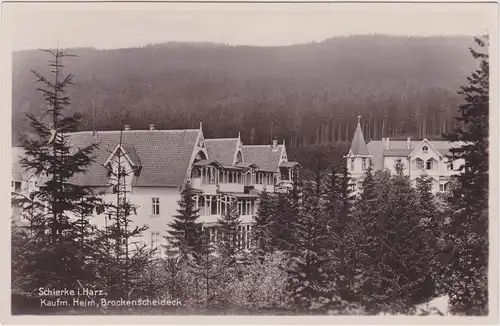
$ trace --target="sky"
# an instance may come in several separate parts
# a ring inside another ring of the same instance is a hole
[[[496,27],[498,8],[496,4],[459,4],[455,3],[435,4],[398,3],[388,4],[376,3],[298,4],[228,4],[122,3],[2,3],[2,40],[13,50],[55,47],[91,47],[105,49],[141,46],[172,41],[214,42],[235,45],[251,45],[266,46],[318,42],[334,36],[361,34],[379,34],[420,36],[439,35],[474,35],[483,34]]]

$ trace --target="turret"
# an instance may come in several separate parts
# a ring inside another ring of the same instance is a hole
[[[350,173],[354,177],[361,176],[368,167],[370,161],[373,156],[369,153],[364,137],[360,123],[361,116],[358,116],[358,121],[356,129],[352,140],[350,149],[347,155],[345,156],[346,160],[347,167]]]

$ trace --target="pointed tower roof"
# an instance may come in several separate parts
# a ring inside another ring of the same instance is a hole
[[[367,147],[365,141],[363,133],[361,129],[360,122],[360,120],[361,116],[358,116],[358,120],[357,127],[355,131],[351,145],[350,151],[351,151],[353,155],[370,155]]]

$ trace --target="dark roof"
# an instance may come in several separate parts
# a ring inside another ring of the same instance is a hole
[[[352,140],[350,149],[354,155],[370,155],[367,147],[366,144],[364,137],[359,121],[358,122],[357,127],[356,129]]]
[[[205,139],[205,143],[207,150],[209,159],[217,161],[223,165],[232,165],[233,163],[234,157],[238,142],[238,138],[227,138],[223,139]]]
[[[256,164],[261,170],[273,171],[277,171],[283,148],[283,145],[278,145],[276,150],[273,150],[272,145],[244,145],[243,150],[244,160],[247,162],[252,162]]]
[[[131,159],[140,161],[142,168],[140,175],[133,178],[132,186],[153,186],[178,187],[183,185],[194,148],[200,130],[136,130],[124,131],[122,143],[126,144],[127,148],[133,147],[135,153]],[[98,139],[94,138],[92,132],[77,132],[69,135],[69,143],[76,147],[82,148],[95,142],[100,148],[94,152],[95,161],[91,165],[86,173],[77,175],[73,181],[78,184],[90,186],[108,186],[108,179],[105,168],[101,166],[109,156],[109,151],[113,151],[119,143],[120,131],[98,132]]]

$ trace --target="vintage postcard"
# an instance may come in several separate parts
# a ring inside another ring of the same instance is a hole
[[[55,2],[2,2],[2,167],[5,275],[2,281],[2,324],[300,324],[473,324],[498,323],[498,68],[498,3],[442,3],[338,2],[322,3],[182,2]]]

